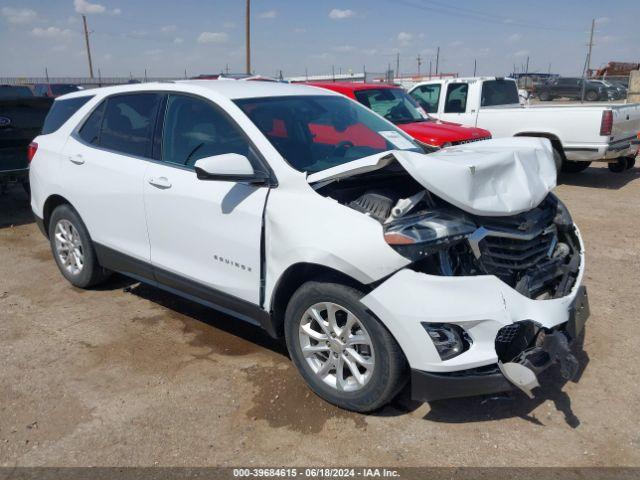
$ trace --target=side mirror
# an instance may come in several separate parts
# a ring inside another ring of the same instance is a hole
[[[255,171],[247,157],[234,153],[230,153],[202,158],[196,161],[194,166],[198,179],[205,180],[212,180],[236,182],[245,182],[255,184],[267,184],[270,177],[268,173]]]

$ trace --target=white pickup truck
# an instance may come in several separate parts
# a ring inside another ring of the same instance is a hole
[[[556,165],[565,172],[579,172],[587,168],[593,160],[608,162],[610,171],[619,172],[634,166],[640,140],[640,104],[599,104],[521,105],[516,82],[511,79],[492,77],[477,77],[471,78],[435,79],[415,85],[409,92],[429,114],[441,120],[479,127],[489,130],[494,138],[514,136],[532,136],[549,138],[556,152]]]

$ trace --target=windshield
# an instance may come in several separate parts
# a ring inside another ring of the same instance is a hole
[[[261,131],[289,164],[300,171],[314,173],[374,154],[390,150],[404,150],[423,151],[408,136],[360,105],[342,96],[323,95],[321,96],[286,96],[236,100],[235,102]]]
[[[355,95],[358,101],[378,114],[384,117],[393,123],[398,124],[428,121],[429,117],[413,98],[401,89],[371,89],[356,91]]]

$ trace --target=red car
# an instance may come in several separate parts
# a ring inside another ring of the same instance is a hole
[[[357,101],[382,116],[419,141],[430,146],[443,147],[482,140],[491,139],[491,133],[485,129],[464,126],[455,123],[439,121],[429,116],[405,90],[400,87],[379,83],[321,82],[310,82],[306,84],[338,92]]]

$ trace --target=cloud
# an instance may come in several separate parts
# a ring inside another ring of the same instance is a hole
[[[30,33],[36,37],[52,39],[61,39],[68,38],[72,35],[72,31],[68,29],[61,29],[57,27],[51,26],[47,28],[43,28],[37,27],[32,29]]]
[[[198,36],[197,42],[202,44],[211,43],[223,43],[227,42],[228,38],[227,34],[223,32],[203,32]]]
[[[362,52],[365,55],[369,56],[376,55],[378,54],[378,50],[374,48],[370,49],[363,49]]]
[[[329,13],[329,18],[335,20],[341,20],[349,18],[354,16],[355,12],[349,9],[341,10],[342,9],[333,8]]]
[[[5,19],[8,23],[19,25],[27,24],[33,22],[37,17],[37,12],[31,9],[21,9],[9,7],[3,7],[0,11],[0,13]]]
[[[123,11],[119,8],[116,8],[109,12],[111,15],[120,15],[122,12]]]
[[[519,41],[523,38],[521,34],[517,33],[515,33],[507,37],[507,42],[510,43],[515,43]]]
[[[166,25],[162,27],[161,27],[160,31],[163,33],[168,33],[175,32],[177,29],[176,25]]]
[[[351,52],[355,51],[355,47],[350,45],[343,45],[339,46],[333,47],[333,50],[337,52],[344,53]]]
[[[153,49],[145,51],[145,54],[151,56],[158,56],[162,54],[164,50],[160,49]]]
[[[113,55],[110,53],[106,53],[108,54],[103,55],[103,60],[108,61],[109,61],[113,59]]]
[[[456,48],[460,47],[464,45],[464,42],[457,40],[459,41],[454,41],[450,43],[450,47],[452,47]]]
[[[74,5],[76,13],[85,14],[101,14],[106,12],[106,7],[100,4],[95,3],[91,3],[86,0],[74,0]]]
[[[397,36],[397,38],[401,46],[408,46],[410,45],[412,40],[413,40],[413,34],[406,32],[400,32]]]
[[[223,23],[223,28],[228,29],[232,29],[236,27],[237,26],[235,22],[231,21],[228,21]]]
[[[512,56],[517,57],[524,57],[530,54],[530,51],[528,50],[520,50],[513,53]]]
[[[177,37],[173,39],[173,43],[177,45],[182,44],[184,42],[183,38],[179,37]]]
[[[330,60],[334,58],[335,57],[331,54],[327,52],[322,52],[324,53],[314,54],[310,56],[310,57],[314,59],[321,60]]]
[[[595,19],[596,24],[601,25],[609,23],[612,20],[608,17],[600,17]]]
[[[273,19],[277,17],[277,11],[275,10],[268,10],[270,11],[266,11],[259,14],[259,18],[266,19]]]
[[[305,33],[307,30],[305,28],[301,27],[297,27],[293,29],[294,33]]]

